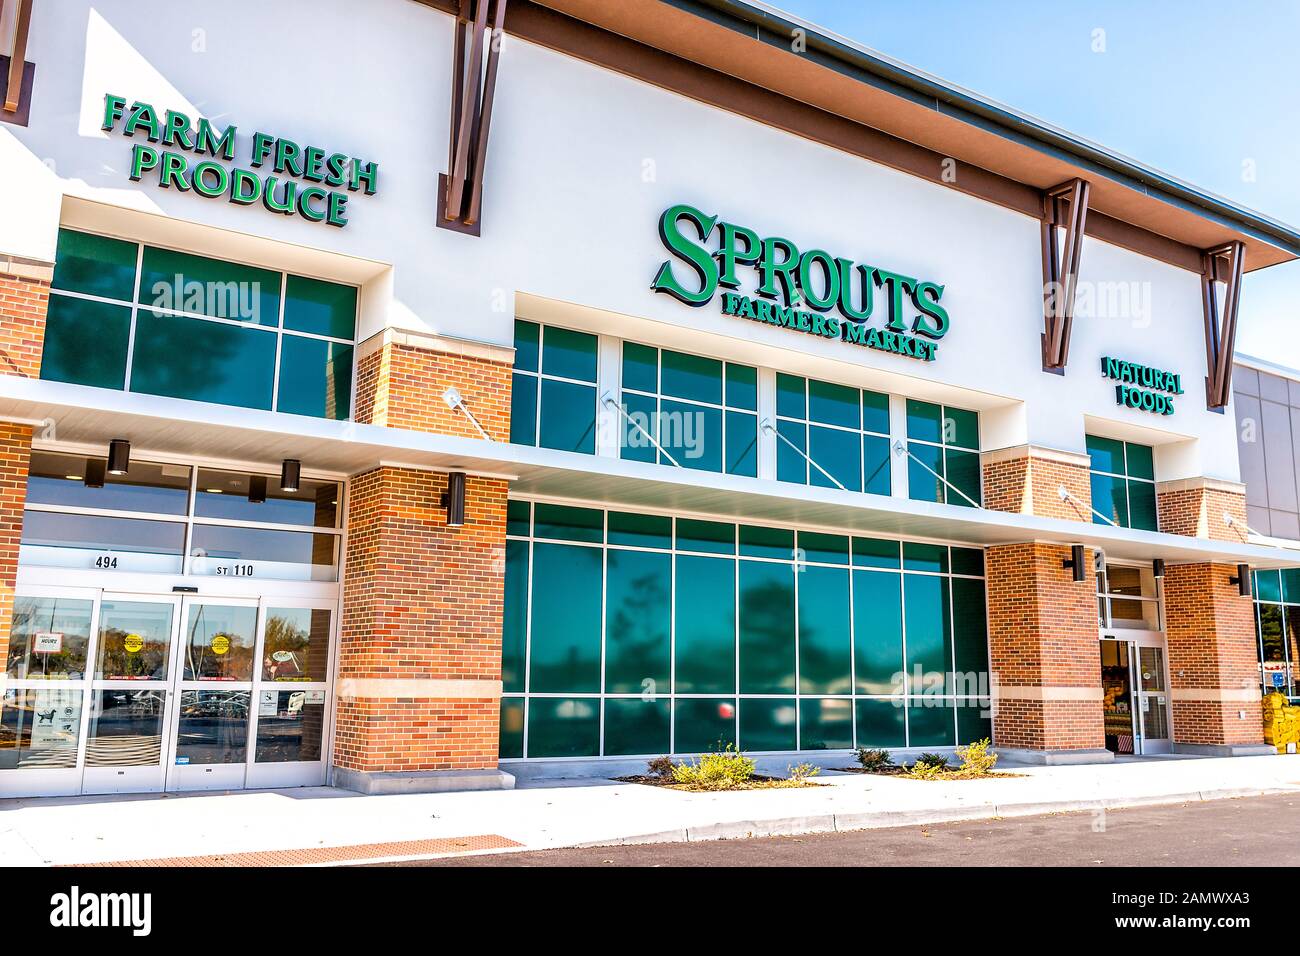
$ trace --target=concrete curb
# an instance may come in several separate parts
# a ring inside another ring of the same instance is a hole
[[[1265,788],[1232,788],[1104,799],[1047,801],[999,805],[991,804],[961,808],[930,808],[917,810],[827,814],[726,822],[653,833],[571,844],[572,849],[668,842],[695,842],[798,835],[926,825],[1063,813],[1074,813],[1285,794],[1300,794],[1300,786]]]

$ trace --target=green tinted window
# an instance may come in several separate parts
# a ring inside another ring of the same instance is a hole
[[[904,574],[904,596],[907,662],[907,667],[914,694],[938,686],[939,679],[947,692],[952,665],[952,645],[949,616],[948,597],[949,579],[941,576]]]
[[[503,691],[507,693],[524,691],[527,629],[527,601],[529,578],[529,546],[526,541],[508,540],[506,544],[506,563],[504,587],[503,631],[502,644],[502,673]]]
[[[886,435],[890,433],[889,410],[889,395],[863,390],[862,394],[863,416],[863,430]]]
[[[903,546],[903,565],[906,570],[927,571],[937,573],[948,573],[948,551],[947,546],[915,542],[905,542]]]
[[[740,735],[739,747],[743,750],[753,752],[774,751],[791,751],[797,748],[797,717],[796,700],[792,699],[741,699],[739,713]]]
[[[948,448],[944,452],[945,478],[956,491],[945,486],[944,490],[946,503],[963,507],[976,507],[981,501],[982,487],[980,461],[978,453]]]
[[[1293,604],[1300,604],[1300,568],[1290,568],[1281,570],[1282,592],[1286,601]]]
[[[658,350],[652,347],[630,342],[623,342],[622,388],[655,394],[658,390]]]
[[[502,698],[500,708],[499,743],[499,756],[503,759],[522,758],[524,754],[523,749],[524,725],[524,698]]]
[[[1133,443],[1125,443],[1126,465],[1127,473],[1130,477],[1154,480],[1153,451],[1151,447]]]
[[[138,248],[137,243],[62,229],[59,232],[52,288],[124,301],[132,301],[134,296]]]
[[[777,426],[778,437],[777,442],[777,476],[779,481],[807,484],[809,467],[804,456],[807,452],[807,427],[801,423],[778,419]]]
[[[862,487],[861,458],[861,446],[859,433],[813,425],[808,428],[809,438],[808,455],[818,467],[809,467],[809,484],[819,487],[840,487],[852,491],[860,491]]]
[[[284,317],[284,328],[298,331],[350,340],[354,339],[357,307],[357,287],[289,274],[286,278]]]
[[[1158,531],[1157,522],[1156,490],[1154,482],[1129,480],[1127,484],[1129,503],[1129,527],[1141,530]]]
[[[667,694],[670,689],[672,560],[670,554],[609,549],[607,561],[605,693]]]
[[[967,684],[953,689],[956,693],[986,693],[989,667],[984,581],[954,578],[952,582],[952,611],[955,670]],[[985,680],[983,688],[979,684],[981,674]]]
[[[856,699],[856,746],[865,748],[900,747],[906,746],[906,711],[900,699]]]
[[[792,560],[795,544],[795,532],[787,529],[742,525],[739,529],[740,551],[742,556],[788,560]]]
[[[856,537],[852,539],[853,564],[858,567],[896,569],[901,566],[900,551],[900,541]]]
[[[849,560],[849,536],[804,531],[800,531],[798,537],[798,544],[802,553],[802,560],[809,562],[836,564],[847,564]]]
[[[888,438],[869,435],[863,435],[864,472],[864,492],[886,496],[891,495],[890,446]]]
[[[677,523],[677,548],[685,550],[721,554],[735,554],[736,526],[731,524],[694,519],[678,518]]]
[[[739,570],[739,614],[740,693],[745,694],[769,694],[795,691],[795,616],[794,567],[790,564],[741,560]]]
[[[529,703],[528,734],[528,757],[591,757],[599,754],[600,698],[556,698],[532,697]]]
[[[853,747],[853,701],[846,699],[822,698],[803,698],[799,703],[800,726],[800,750],[820,750],[847,749]]]
[[[659,440],[664,450],[684,468],[716,472],[722,472],[723,438],[723,422],[721,409],[684,403],[665,398],[661,400],[660,433]]]
[[[637,514],[612,511],[608,513],[609,543],[613,545],[667,549],[671,547],[671,518],[666,516]]]
[[[908,479],[909,498],[913,500],[928,501],[940,503],[944,502],[945,489],[942,478],[944,466],[943,448],[939,446],[909,442],[908,447]]]
[[[812,379],[808,383],[808,417],[810,421],[856,429],[861,428],[860,393],[858,389]]]
[[[125,387],[126,364],[132,311],[127,307],[51,294],[49,300],[41,365],[41,379],[121,390]]]
[[[1093,472],[1090,476],[1092,508],[1120,527],[1129,527],[1129,520],[1127,497],[1127,484],[1124,479]],[[1092,523],[1107,524],[1102,518],[1094,514]]]
[[[605,701],[604,749],[605,755],[637,755],[652,756],[670,753],[670,738],[669,699],[665,698],[652,700],[630,699],[609,699]]]
[[[727,410],[726,414],[726,433],[725,470],[727,474],[752,477],[757,477],[757,441],[758,427],[756,415]]]
[[[675,642],[676,664],[676,693],[735,693],[735,609],[736,573],[734,560],[684,555],[676,557],[676,627]]]
[[[340,420],[350,418],[351,379],[353,366],[353,347],[348,344],[285,334],[281,342],[280,370],[277,411]]]
[[[1278,570],[1254,571],[1255,585],[1255,597],[1258,602],[1279,602],[1283,600]]]
[[[1123,475],[1125,473],[1124,458],[1124,443],[1117,440],[1088,435],[1086,439],[1086,447],[1091,459],[1091,470]]]
[[[722,373],[722,361],[666,350],[661,351],[661,390],[663,395],[721,406],[723,396]]]
[[[907,437],[917,441],[936,443],[943,443],[943,413],[940,405],[909,398],[906,403]]]
[[[736,706],[734,698],[677,698],[674,709],[675,727],[673,751],[679,754],[697,754],[724,750],[727,744],[736,745]]]
[[[539,543],[534,546],[531,649],[529,690],[541,693],[596,693],[600,690],[602,551],[597,548]]]
[[[514,365],[516,369],[536,372],[539,368],[540,342],[540,328],[537,324],[516,318],[514,325],[514,338],[515,356]]]
[[[597,359],[597,335],[548,326],[543,330],[542,345],[542,372],[548,375],[594,383],[596,379]]]
[[[539,385],[537,377],[515,373],[512,377],[510,435],[511,443],[530,445],[536,445],[536,425],[538,390]]]
[[[927,698],[911,698],[907,710],[909,741],[909,747],[938,747],[953,746],[955,734],[953,700],[927,696]]]
[[[137,315],[137,327],[130,390],[151,394],[252,408],[271,409],[277,336],[260,330],[141,310]]]
[[[797,419],[806,419],[806,379],[778,372],[776,377],[777,397],[777,412],[778,416]]]
[[[726,380],[726,403],[729,407],[753,411],[757,409],[757,371],[754,367],[727,363],[725,372]]]
[[[979,450],[978,412],[944,406],[944,434],[945,444],[967,449]]]
[[[589,454],[595,452],[596,391],[594,387],[544,378],[541,382],[540,428],[539,443],[541,447]]]
[[[965,575],[982,576],[984,572],[984,554],[983,549],[951,547],[952,573]]]
[[[603,511],[593,509],[543,503],[538,503],[535,507],[535,537],[598,543],[603,540]]]
[[[852,694],[851,671],[852,656],[850,583],[848,569],[807,566],[800,571],[798,580],[799,687],[802,694]]]
[[[140,282],[140,303],[154,307],[240,321],[261,326],[278,326],[282,274],[270,270],[158,248],[146,246],[143,253]]]
[[[531,528],[531,507],[529,502],[515,499],[510,499],[507,505],[507,535],[529,536]]]
[[[992,722],[989,702],[975,697],[956,700],[958,731],[958,746],[965,746],[986,739],[992,739]]]
[[[625,459],[654,463],[660,460],[659,453],[651,439],[658,440],[657,398],[624,391],[622,401],[625,416],[619,416],[622,433],[620,444],[620,456]]]
[[[903,671],[902,595],[900,578],[897,573],[874,571],[854,571],[853,576],[853,604],[855,669],[857,694],[886,695],[897,690],[896,679]]]

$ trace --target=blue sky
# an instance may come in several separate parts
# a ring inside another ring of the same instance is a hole
[[[1297,81],[1300,4],[1286,0],[1225,5],[1192,0],[1148,0],[1144,2],[1101,0],[964,0],[772,0],[783,9],[966,88],[1002,102],[1291,225],[1300,227],[1300,85]],[[1263,270],[1245,278],[1237,350],[1300,369],[1300,266],[1298,262]],[[1104,51],[1094,53],[1095,37],[1104,41]]]

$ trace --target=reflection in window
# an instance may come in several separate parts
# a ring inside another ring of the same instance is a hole
[[[183,765],[235,764],[246,762],[250,696],[250,691],[200,690],[181,691],[176,752],[176,764]]]
[[[159,573],[176,573],[180,571],[184,552],[185,525],[179,523],[29,510],[25,511],[21,542],[20,563],[29,565]]]
[[[82,679],[86,668],[93,605],[89,600],[19,596],[15,598],[8,650],[6,672],[9,677],[23,679]]]
[[[1102,516],[1094,514],[1092,523],[1101,524],[1113,523],[1118,526],[1151,531],[1157,530],[1157,512],[1152,447],[1103,437],[1087,435],[1086,443],[1090,458],[1090,473],[1092,508]]]
[[[982,486],[979,462],[979,417],[977,412],[908,398],[906,406],[909,496],[912,500],[929,501],[967,507],[978,506],[982,501]]]
[[[0,706],[0,769],[47,769],[76,767],[82,700],[82,690],[69,688],[13,689],[5,693]]]
[[[100,690],[93,694],[86,751],[86,766],[91,767],[130,767],[156,765],[160,762],[163,723],[167,693],[162,689],[137,691],[125,690]]]
[[[190,606],[185,637],[184,680],[251,681],[257,608],[249,606],[227,606],[197,603]]]
[[[338,482],[301,479],[299,491],[289,492],[280,490],[278,476],[255,476],[244,473],[199,468],[195,508],[195,516],[275,524],[298,525],[321,528],[334,528],[337,522],[339,491]],[[261,485],[261,478],[266,484],[257,489],[261,494],[252,494],[255,485]]]
[[[338,538],[334,535],[207,525],[195,525],[192,537],[192,573],[199,575],[266,578],[288,580],[334,581],[336,577],[335,563]]]
[[[516,359],[512,378],[511,443],[591,454],[595,453],[597,356],[597,335],[517,320],[515,324]]]
[[[291,608],[268,608],[266,619],[262,668],[262,679],[266,681],[287,682],[326,681],[331,612],[325,609]]]
[[[96,679],[119,680],[166,680],[172,632],[173,606],[168,603],[103,600],[100,608],[99,639],[95,672]]]
[[[164,515],[184,515],[187,511],[191,469],[185,465],[163,464],[133,460],[126,475],[114,475],[105,473],[103,459],[33,450],[27,489],[27,504],[45,504]],[[86,484],[89,467],[91,484]]]
[[[262,691],[259,695],[258,718],[255,760],[260,763],[266,763],[321,760],[324,726],[324,691]]]

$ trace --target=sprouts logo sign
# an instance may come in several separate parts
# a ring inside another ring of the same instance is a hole
[[[1180,375],[1155,368],[1109,357],[1101,357],[1102,376],[1120,383],[1115,386],[1116,404],[1161,415],[1172,415],[1174,411],[1173,396],[1184,395]]]
[[[792,241],[781,237],[760,237],[754,230],[707,215],[690,205],[674,205],[659,217],[659,238],[677,262],[664,261],[650,287],[695,308],[709,303],[722,288],[721,311],[725,314],[930,362],[935,359],[939,340],[949,331],[949,315],[940,302],[944,286],[812,249],[802,253]],[[741,293],[740,267],[753,268],[758,284],[752,296]],[[887,318],[882,328],[868,325],[880,297]]]
[[[187,114],[172,110],[158,111],[149,103],[135,102],[128,106],[125,98],[107,93],[101,128],[106,132],[120,131],[124,137],[145,139],[132,147],[129,178],[136,183],[147,176],[161,188],[189,192],[211,199],[223,198],[235,205],[249,206],[260,203],[267,211],[342,228],[348,223],[347,206],[351,194],[374,195],[377,187],[379,164],[313,146],[302,146],[290,139],[254,131],[249,145],[248,168],[226,166],[236,159],[237,126],[228,126],[220,131],[202,116],[196,125]]]

